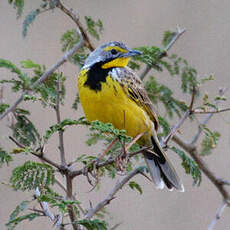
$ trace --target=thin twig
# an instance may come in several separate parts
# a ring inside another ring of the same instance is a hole
[[[98,169],[102,167],[107,166],[107,165],[115,163],[116,159],[117,158],[110,158],[104,162],[100,162],[95,165],[96,169]],[[79,170],[73,171],[69,173],[72,178],[73,178],[80,175],[84,175],[87,170],[86,169],[87,166]],[[128,154],[129,158],[134,157],[135,155],[143,153],[144,151],[149,149],[153,147],[151,146],[147,146],[149,147],[144,147],[137,151],[130,153]],[[88,169],[88,172],[92,171],[94,169]]]
[[[106,197],[105,199],[98,203],[95,207],[96,208],[91,208],[85,216],[84,218],[86,219],[90,219],[91,218],[99,211],[105,206],[109,204],[112,199],[113,201],[115,195],[129,180],[137,174],[138,174],[140,170],[139,166],[138,168],[136,168],[132,171],[119,182],[115,185]]]
[[[78,16],[74,13],[73,9],[69,9],[59,0],[58,0],[57,7],[72,19],[76,24],[81,33],[83,38],[86,43],[86,44],[90,50],[91,51],[93,51],[95,49],[90,40],[88,36],[86,31],[80,21]]]
[[[230,181],[228,180],[223,179],[219,179],[219,183],[225,185],[230,185]]]
[[[43,153],[38,153],[31,151],[30,153],[35,156],[39,158],[40,160],[45,162],[53,166],[59,170],[60,171],[62,171],[62,168],[56,163],[45,157]],[[11,136],[9,136],[9,139],[15,143],[18,147],[25,149],[26,147],[26,146],[20,143],[14,138]]]
[[[220,218],[224,210],[228,205],[229,204],[225,201],[224,200],[222,204],[217,211],[216,215],[215,216],[212,220],[210,224],[207,229],[208,230],[213,230],[215,225],[216,225],[217,222]]]
[[[48,79],[48,77],[62,65],[68,60],[68,58],[78,51],[84,44],[85,41],[82,39],[80,39],[79,43],[76,44],[72,49],[65,53],[65,55],[55,64],[42,75],[31,87],[31,89],[35,88],[37,86],[47,79]],[[24,96],[31,93],[31,91],[25,90],[21,95],[15,102],[14,104],[13,104],[8,108],[0,115],[0,120],[2,120],[9,112],[14,111],[19,104],[24,100]]]
[[[214,172],[209,169],[209,168],[202,158],[199,156],[198,151],[195,145],[191,145],[191,144],[186,142],[180,137],[176,135],[174,135],[173,140],[176,143],[181,147],[187,152],[190,154],[190,155],[195,161],[199,167],[202,172],[207,176],[210,181],[214,184],[221,194],[224,200],[228,201],[229,203],[230,197],[230,196],[226,188],[220,183],[219,178],[216,177]]]
[[[196,93],[196,88],[197,87],[193,86],[193,90],[191,98],[191,101],[188,109],[184,114],[183,116],[175,126],[171,129],[169,134],[167,136],[163,141],[162,146],[165,147],[166,147],[169,141],[177,131],[183,124],[186,119],[192,114],[193,107]]]
[[[192,113],[193,109],[194,102],[196,93],[197,91],[195,85],[193,85],[193,88],[191,102],[189,108],[190,113]]]
[[[164,147],[168,145],[167,144],[172,137],[174,136],[177,131],[182,125],[186,119],[190,116],[190,110],[187,110],[184,114],[183,116],[175,126],[173,126],[173,127],[170,131],[170,133],[166,136],[168,137],[164,138],[162,146]]]
[[[67,191],[66,196],[67,194],[67,199],[70,199],[71,200],[73,196],[73,178],[70,177],[69,174],[66,174],[66,185]],[[72,226],[74,230],[78,230],[78,226],[76,222],[77,220],[73,206],[69,204],[68,207],[68,211],[70,219],[72,223]]]
[[[178,25],[177,27],[177,31],[174,36],[168,44],[164,49],[162,53],[160,54],[159,59],[160,59],[165,56],[166,53],[173,45],[185,31],[185,29],[181,29]],[[142,81],[149,72],[152,68],[152,66],[148,65],[146,67],[140,76],[140,78]]]
[[[195,114],[213,114],[220,113],[228,111],[230,111],[230,108],[226,108],[224,109],[217,110],[211,111],[205,111],[198,109],[193,110],[192,113]]]
[[[200,136],[203,130],[202,126],[207,124],[210,119],[211,119],[214,114],[215,113],[209,113],[201,123],[199,127],[198,126],[198,130],[197,132],[194,136],[190,144],[193,145],[196,143]],[[219,91],[219,95],[222,96],[230,89],[228,88],[224,88],[226,89],[220,89]],[[216,104],[216,106],[221,102],[219,101],[217,101]]]
[[[61,130],[58,131],[59,139],[59,146],[61,162],[61,166],[64,168],[66,168],[67,164],[66,163],[65,155],[64,144],[63,131]],[[60,93],[61,95],[60,86],[60,79],[58,76],[56,90],[57,95],[56,96],[56,104],[55,108],[57,121],[57,124],[59,124],[61,123],[60,108]]]

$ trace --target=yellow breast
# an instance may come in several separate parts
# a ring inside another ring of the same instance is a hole
[[[138,144],[150,144],[150,139],[152,127],[152,123],[145,111],[126,95],[119,82],[113,79],[109,76],[106,77],[106,81],[101,83],[101,90],[94,91],[88,86],[83,85],[87,79],[87,70],[82,70],[79,76],[78,81],[79,95],[80,99],[86,118],[90,121],[97,120],[101,121],[105,123],[112,123],[115,128],[120,129],[125,129],[128,135],[134,137],[143,132],[146,133],[142,139]]]

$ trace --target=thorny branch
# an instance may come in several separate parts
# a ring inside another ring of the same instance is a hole
[[[168,135],[163,141],[162,145],[163,147],[167,147],[167,144],[169,141],[177,131],[183,124],[185,121],[192,113],[194,102],[196,92],[196,88],[197,87],[193,86],[193,90],[191,100],[189,107],[177,124],[171,129],[169,134]]]
[[[84,218],[86,219],[90,219],[91,218],[99,211],[105,206],[109,204],[115,197],[115,195],[129,180],[140,172],[140,167],[136,168],[132,171],[119,182],[115,185],[106,197],[105,199],[100,202],[93,208],[91,208],[85,216]]]
[[[49,206],[47,202],[43,201],[44,202],[39,202],[42,210],[31,209],[34,211],[39,213],[43,213],[43,215],[49,217],[49,218],[59,230],[60,230],[63,228],[61,227],[63,216],[60,212],[58,215],[54,215],[49,209]],[[35,192],[35,196],[37,199],[40,195],[40,192],[38,188],[36,188]]]
[[[222,205],[220,207],[217,211],[216,215],[215,216],[208,227],[208,229],[206,230],[212,230],[214,227],[216,223],[220,218],[224,210],[228,205],[229,204],[225,201],[223,201]]]
[[[196,109],[192,111],[194,115],[195,114],[212,114],[225,112],[230,111],[230,108],[224,108],[226,109],[222,109],[213,111],[205,111],[198,109]]]
[[[202,158],[199,156],[197,146],[195,145],[199,138],[201,133],[202,133],[202,129],[200,125],[197,132],[194,136],[191,142],[189,143],[185,141],[180,137],[175,134],[174,134],[173,138],[172,136],[174,142],[176,143],[188,153],[189,153],[191,157],[192,157],[199,167],[200,169],[216,187],[222,196],[223,200],[223,204],[218,211],[215,217],[210,224],[208,228],[208,230],[212,230],[217,221],[222,213],[225,207],[229,206],[230,204],[230,195],[228,191],[225,187],[224,185],[230,185],[229,181],[216,177],[215,173],[209,169],[209,168]],[[209,120],[210,120],[214,113],[209,113],[201,124],[207,124]],[[224,89],[226,90],[220,90],[219,93],[222,96],[229,89]],[[192,113],[192,108],[190,105],[190,110]]]
[[[64,144],[63,131],[61,130],[58,131],[59,137],[59,146],[61,162],[61,167],[66,168],[67,164],[66,163],[65,155]],[[59,124],[61,123],[60,108],[60,93],[61,95],[60,86],[60,79],[58,76],[57,83],[57,87],[56,87],[57,89],[56,104],[55,108],[57,120],[57,124]]]
[[[86,42],[86,44],[91,51],[93,51],[95,49],[88,36],[86,31],[81,23],[79,19],[79,17],[77,17],[77,15],[74,11],[73,9],[69,9],[60,1],[62,0],[58,0],[57,5],[57,7],[72,19],[76,24],[78,28],[79,29],[84,41]]]
[[[117,158],[110,158],[104,162],[102,162],[96,163],[95,168],[98,169],[102,167],[107,166],[107,165],[115,163],[116,159]],[[85,167],[79,170],[74,171],[70,172],[70,176],[73,178],[80,175],[84,175],[88,166],[85,166]],[[150,146],[148,147],[144,147],[139,150],[128,154],[129,159],[130,158],[138,154],[140,154],[144,152],[144,151],[149,149],[152,147]],[[94,169],[88,169],[88,172],[92,171]]]

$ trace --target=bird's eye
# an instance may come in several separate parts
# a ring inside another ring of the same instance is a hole
[[[109,52],[112,52],[110,53],[114,55],[118,53],[119,52],[115,49],[113,49]]]

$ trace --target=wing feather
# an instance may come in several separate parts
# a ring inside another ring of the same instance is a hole
[[[156,113],[154,112],[154,108],[152,103],[145,89],[141,80],[130,68],[126,67],[127,68],[120,68],[119,71],[119,75],[121,84],[125,93],[126,93],[129,98],[136,102],[137,105],[142,107],[143,109],[154,123],[156,131],[158,129],[159,125],[158,119]]]

